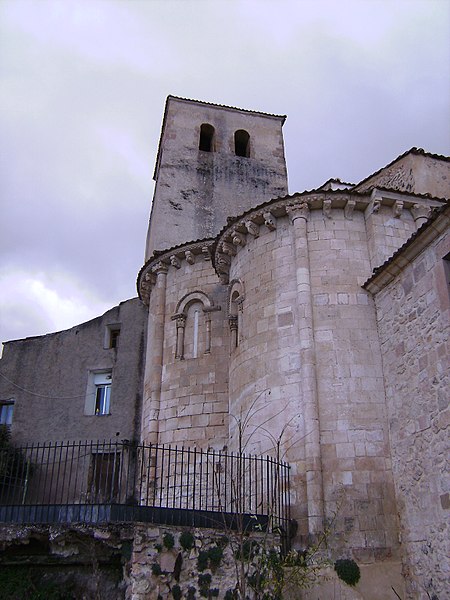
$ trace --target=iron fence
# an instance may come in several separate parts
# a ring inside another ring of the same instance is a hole
[[[134,444],[126,441],[84,442],[53,442],[0,449],[0,521],[16,521],[24,522],[140,520],[171,524],[184,524],[218,527],[262,527],[287,531],[289,520],[289,464],[267,456],[263,457],[230,452],[163,445]]]

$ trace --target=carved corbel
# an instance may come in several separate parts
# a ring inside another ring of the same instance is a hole
[[[230,256],[222,252],[218,254],[217,263],[218,267],[225,267],[229,269],[231,262]]]
[[[230,242],[222,241],[220,245],[220,249],[222,253],[231,257],[236,255],[236,250],[234,246]]]
[[[377,198],[373,200],[372,209],[372,213],[378,213],[381,205],[381,199],[377,199]]]
[[[241,246],[242,247],[246,245],[246,240],[245,235],[237,231],[233,231],[232,234],[232,243],[237,246]]]
[[[276,222],[276,218],[273,216],[271,212],[268,211],[263,213],[264,223],[269,230],[271,231],[275,230],[277,226]]]
[[[348,199],[345,206],[344,211],[344,215],[346,219],[351,220],[353,219],[353,214],[356,204],[356,200],[352,199]]]
[[[258,225],[254,222],[250,220],[246,220],[245,222],[245,226],[249,234],[253,236],[255,238],[259,237],[259,225]]]
[[[181,263],[179,259],[176,255],[171,255],[170,258],[170,264],[173,266],[177,269],[178,269],[181,267]]]
[[[393,208],[393,214],[395,218],[400,218],[403,210],[404,202],[400,200],[398,200],[394,203]]]
[[[217,271],[219,275],[220,282],[223,284],[228,284],[229,280],[229,273],[230,269],[231,259],[228,255],[219,252],[217,255],[216,266]]]
[[[204,260],[207,261],[211,260],[211,254],[209,246],[204,245],[201,249]]]
[[[188,251],[185,251],[185,258],[188,264],[194,264],[195,262],[195,255],[190,250],[186,250]]]
[[[140,291],[142,299],[145,304],[149,304],[150,295],[152,286],[153,286],[155,277],[151,273],[147,272],[141,281],[140,286]]]
[[[329,219],[331,219],[331,209],[332,203],[331,199],[324,199],[322,208],[324,216]]]

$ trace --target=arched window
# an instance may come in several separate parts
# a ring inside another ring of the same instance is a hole
[[[248,132],[244,130],[237,130],[234,135],[235,151],[236,156],[245,157],[250,157],[250,136]]]
[[[215,150],[214,144],[215,130],[213,126],[205,123],[201,125],[200,132],[199,146],[199,150],[207,152],[214,152]]]
[[[217,309],[214,305],[213,301],[204,293],[200,291],[190,292],[178,302],[176,312],[172,317],[172,320],[176,321],[176,341],[175,358],[182,360],[186,358],[197,358],[205,354],[209,354],[211,350],[211,312]]]

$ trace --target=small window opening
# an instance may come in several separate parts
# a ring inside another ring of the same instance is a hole
[[[243,130],[237,130],[234,135],[235,148],[235,152],[236,156],[245,157],[250,157],[250,136],[247,131]]]
[[[104,344],[104,348],[108,349],[117,348],[119,344],[119,339],[121,327],[119,323],[110,324],[106,325],[105,329]]]
[[[110,342],[109,347],[112,348],[117,348],[118,346],[120,331],[120,329],[111,329],[110,334]]]
[[[215,152],[214,143],[214,138],[215,130],[213,126],[205,123],[201,125],[200,131],[199,150],[207,152]]]
[[[9,428],[12,424],[13,415],[14,407],[14,402],[10,402],[1,404],[0,409],[0,424]]]

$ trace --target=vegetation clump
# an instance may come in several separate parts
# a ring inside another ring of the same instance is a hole
[[[174,599],[175,600],[181,600],[182,596],[182,592],[180,586],[177,584],[173,586],[172,585],[171,592]]]
[[[334,563],[334,568],[339,578],[350,586],[354,586],[359,581],[360,577],[360,570],[357,564],[354,560],[350,559],[339,559]]]
[[[200,551],[198,556],[197,559],[197,569],[200,573],[208,568],[208,551],[207,551],[201,550],[203,551]]]
[[[208,598],[209,596],[211,582],[212,578],[211,574],[207,573],[205,574],[200,574],[198,577],[198,581],[200,596],[203,597]]]
[[[221,562],[223,557],[223,550],[221,547],[217,546],[212,546],[208,551],[208,555],[209,565],[211,569],[213,572],[217,569]]]
[[[193,548],[195,543],[195,539],[192,533],[187,531],[185,531],[181,533],[179,540],[180,545],[185,551],[189,551]]]
[[[170,550],[174,547],[175,543],[174,536],[170,533],[166,533],[163,537],[163,544],[166,549]]]

